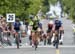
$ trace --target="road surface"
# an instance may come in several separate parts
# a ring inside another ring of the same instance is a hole
[[[34,48],[25,48],[17,49],[13,48],[7,49],[9,48],[5,49],[0,49],[0,54],[75,54],[75,48],[62,48],[58,49],[52,48],[47,47],[49,48],[43,48],[45,47],[41,48],[41,47],[37,49],[37,51],[34,50]]]

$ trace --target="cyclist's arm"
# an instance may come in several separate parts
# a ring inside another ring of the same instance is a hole
[[[52,31],[55,31],[55,25],[53,25]]]

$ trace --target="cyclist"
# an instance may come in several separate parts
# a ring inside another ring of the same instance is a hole
[[[36,50],[38,46],[39,42],[38,39],[39,41],[39,35],[37,31],[33,31],[32,34],[32,41],[34,45],[35,49]]]
[[[55,48],[58,48],[59,40],[59,35],[60,29],[62,26],[62,22],[59,20],[58,15],[55,21],[55,27],[54,25],[55,31],[55,35],[54,44],[53,45],[57,47]]]
[[[16,38],[15,41],[16,39],[17,48],[19,48],[19,44],[21,41],[19,33],[21,24],[20,23],[18,18],[17,18],[14,24],[14,30],[16,31],[15,38]]]
[[[35,46],[35,51],[37,47],[37,44],[34,44],[38,42],[36,41],[37,39],[37,35],[35,35],[39,32],[37,32],[38,26],[38,22],[39,21],[35,20],[32,27],[31,38],[32,36],[31,40],[32,38],[32,46]]]
[[[47,36],[48,36],[48,44],[50,45],[51,44],[51,40],[53,32],[52,30],[54,25],[54,23],[51,19],[50,22],[48,24]]]

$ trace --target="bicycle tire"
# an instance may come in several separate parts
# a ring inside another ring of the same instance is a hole
[[[56,40],[55,41],[55,45],[56,49],[60,48],[58,47],[59,43],[59,31],[57,30]]]
[[[35,51],[36,51],[38,46],[38,42],[36,42],[34,43]]]
[[[37,49],[37,45],[35,45],[35,52]]]
[[[16,41],[17,49],[19,49],[19,39],[16,35]]]

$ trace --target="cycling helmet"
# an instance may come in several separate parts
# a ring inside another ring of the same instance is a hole
[[[54,24],[54,23],[51,19],[49,23],[50,24]]]

